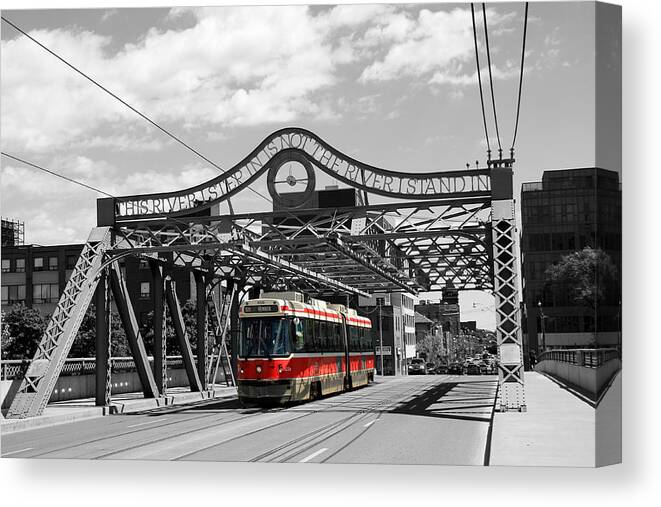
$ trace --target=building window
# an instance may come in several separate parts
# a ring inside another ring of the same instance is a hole
[[[11,270],[11,266],[10,259],[2,259],[1,269],[3,273],[10,272]]]
[[[73,270],[75,267],[78,257],[77,255],[67,255],[66,258],[66,269],[69,270]]]
[[[2,286],[2,304],[12,304],[25,301],[26,285],[10,285],[8,286]]]
[[[140,299],[149,299],[150,297],[150,282],[141,282],[140,285]]]
[[[149,261],[145,259],[140,259],[139,264],[139,269],[149,269]]]
[[[25,259],[23,258],[19,258],[15,260],[15,272],[25,272]]]
[[[34,260],[34,270],[37,271],[42,271],[44,268],[44,258],[40,257],[35,257]]]
[[[49,260],[48,269],[52,271],[57,271],[58,269],[58,258],[56,257],[49,257]]]
[[[34,284],[33,287],[33,303],[37,304],[44,303],[54,303],[58,302],[59,296],[59,284]]]

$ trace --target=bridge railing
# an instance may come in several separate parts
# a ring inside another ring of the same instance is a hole
[[[621,361],[620,350],[610,348],[608,349],[559,349],[546,351],[538,356],[535,371],[544,373],[562,380],[581,389],[596,403],[607,388],[612,378],[621,369]]]
[[[620,358],[620,353],[618,349],[609,348],[607,349],[557,349],[544,352],[537,357],[537,363],[547,360],[554,361],[591,368],[597,368],[602,365],[611,360]]]
[[[96,367],[96,358],[68,358],[65,362],[60,376],[66,376],[87,375],[94,374]],[[29,364],[29,360],[2,360],[0,363],[1,369],[0,380],[13,380],[21,375],[25,370]],[[111,367],[111,371],[114,373],[135,371],[135,363],[132,357],[115,357],[110,359]],[[173,369],[178,369],[183,368],[183,361],[181,356],[167,356],[167,367]],[[150,357],[148,361],[153,362],[153,357]]]

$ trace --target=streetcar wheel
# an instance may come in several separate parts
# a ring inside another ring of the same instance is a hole
[[[310,386],[310,398],[309,396],[310,401],[317,400],[320,396],[320,387],[318,382],[312,382]]]

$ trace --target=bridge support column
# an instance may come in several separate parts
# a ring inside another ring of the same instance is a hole
[[[492,207],[491,212],[491,235],[492,243],[494,292],[496,313],[496,329],[499,363],[500,411],[510,410],[525,411],[526,407],[524,388],[523,348],[520,323],[518,280],[518,262],[515,245],[516,239],[516,229],[513,193],[513,173],[511,160],[497,161],[491,172]]]
[[[244,290],[244,284],[238,280],[234,282],[239,285],[236,288],[236,297],[233,298],[230,310],[230,329],[231,351],[231,367],[234,379],[238,378],[237,364],[238,350],[238,345],[240,333],[239,306],[240,306],[241,296]]]
[[[97,287],[95,295],[96,329],[96,342],[95,401],[95,406],[109,406],[111,399],[111,366],[110,362],[111,352],[111,310],[110,287],[108,281],[108,272],[105,268],[101,274]]]
[[[207,378],[208,346],[207,323],[206,281],[204,276],[201,272],[195,271],[194,276],[196,288],[196,344],[197,366],[198,376],[201,382],[201,386],[203,390],[207,390]]]
[[[117,262],[113,262],[111,266],[111,284],[115,302],[126,333],[128,344],[135,363],[142,387],[145,398],[154,398],[158,397],[158,391],[152,370],[149,362],[144,343],[130,298],[126,284]]]
[[[189,339],[186,333],[186,329],[178,299],[176,293],[175,282],[168,277],[166,279],[166,296],[168,307],[173,325],[179,344],[183,362],[189,381],[191,391],[199,393],[202,389],[202,384],[193,360],[193,356]]]
[[[153,366],[156,385],[160,396],[165,396],[167,391],[167,368],[166,357],[167,353],[165,324],[164,291],[164,284],[163,269],[157,261],[150,261],[150,266],[152,274],[152,282],[154,298],[153,321],[154,349],[154,359]]]

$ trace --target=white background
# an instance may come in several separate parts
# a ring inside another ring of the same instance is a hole
[[[362,503],[372,507],[394,505],[505,505],[514,504],[568,506],[587,504],[629,506],[657,503],[661,495],[659,458],[660,398],[659,324],[661,313],[658,296],[660,235],[658,200],[661,145],[659,123],[659,108],[661,31],[659,2],[623,0],[624,116],[624,334],[625,338],[624,403],[624,464],[597,470],[587,469],[401,466],[278,465],[227,463],[110,462],[0,459],[0,502],[4,505],[64,505],[171,504],[239,505],[301,506]],[[52,7],[92,7],[84,1],[50,2],[0,0],[1,8]],[[94,7],[133,6],[130,2],[93,2]],[[177,5],[230,4],[239,2],[203,2],[177,1]],[[141,2],[140,5],[161,5],[165,2]],[[248,4],[265,3],[241,0]]]

